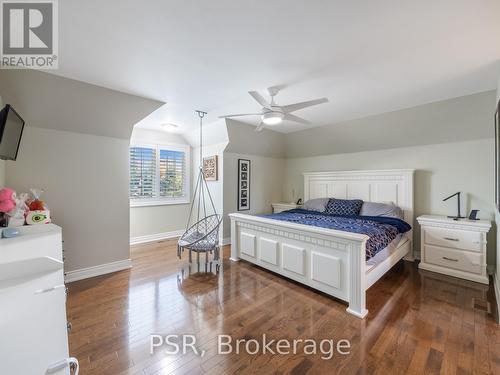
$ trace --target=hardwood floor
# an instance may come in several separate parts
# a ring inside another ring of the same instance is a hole
[[[495,307],[494,297],[487,286],[419,270],[414,263],[400,262],[370,289],[367,295],[368,318],[360,320],[346,313],[345,304],[242,261],[235,263],[228,260],[230,247],[225,247],[223,270],[218,276],[192,276],[179,281],[180,270],[187,262],[187,256],[180,262],[176,257],[176,242],[168,241],[132,247],[133,269],[69,284],[67,312],[73,328],[69,336],[71,355],[80,359],[81,375],[104,374],[223,374],[246,373],[270,374],[274,373],[307,374],[423,374],[500,374],[500,330],[489,310]],[[263,333],[270,339],[316,339],[350,340],[351,346],[350,354],[342,355],[336,352],[330,360],[321,359],[322,354],[308,355],[301,351],[296,355],[281,355],[217,354],[217,334],[231,334],[234,340],[240,338],[261,340]],[[160,348],[150,355],[150,334],[195,334],[199,347],[207,351],[202,358],[193,353],[172,355],[165,354],[166,347]]]

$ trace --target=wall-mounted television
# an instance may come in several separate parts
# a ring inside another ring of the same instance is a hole
[[[500,101],[499,99],[497,106],[495,114],[495,201],[497,209],[500,211]]]
[[[5,160],[16,160],[25,123],[19,114],[15,111],[13,107],[8,104],[0,111],[0,159]]]

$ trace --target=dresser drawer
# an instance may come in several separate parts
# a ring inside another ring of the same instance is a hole
[[[425,257],[424,262],[448,268],[451,268],[463,271],[477,274],[481,274],[481,254],[449,249],[430,245],[425,245],[424,253]]]
[[[482,236],[480,232],[476,232],[442,228],[424,228],[424,240],[425,244],[460,249],[464,249],[472,251],[481,252],[482,248],[482,241],[481,243]]]

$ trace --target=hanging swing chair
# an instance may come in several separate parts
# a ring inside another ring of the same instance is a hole
[[[180,238],[178,242],[177,254],[180,260],[185,249],[189,250],[189,263],[192,263],[192,252],[197,253],[198,272],[200,267],[200,253],[205,253],[205,271],[209,262],[208,254],[213,255],[213,260],[216,264],[218,270],[220,262],[219,231],[222,220],[222,216],[218,214],[212,199],[204,173],[203,168],[203,164],[202,121],[207,112],[196,111],[200,119],[200,162],[199,173],[191,205],[189,217],[185,232]],[[210,204],[209,206],[206,198],[207,194]]]

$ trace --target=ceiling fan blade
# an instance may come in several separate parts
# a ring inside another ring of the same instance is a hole
[[[283,112],[288,113],[296,111],[305,108],[316,105],[321,104],[328,102],[328,98],[320,98],[322,99],[318,99],[302,102],[289,105],[281,106],[281,108]]]
[[[219,116],[219,118],[227,118],[234,117],[247,116],[262,115],[262,113],[249,113],[245,114],[239,114],[227,115]]]
[[[288,113],[284,115],[284,120],[287,120],[299,123],[309,125],[307,124],[311,124],[310,122],[304,119],[294,115]]]
[[[262,122],[256,127],[255,131],[258,132],[262,131],[264,128],[265,124]]]
[[[266,108],[271,109],[271,104],[261,95],[258,92],[254,91],[249,91],[249,94],[262,106]]]

